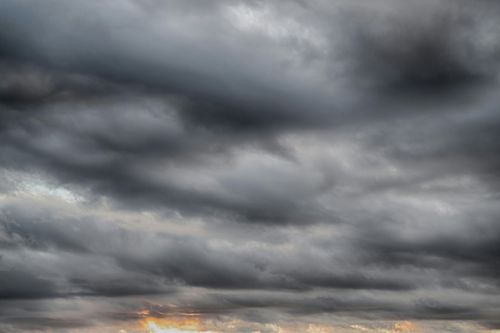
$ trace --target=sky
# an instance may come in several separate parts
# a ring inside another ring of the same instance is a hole
[[[0,0],[0,332],[122,333],[500,333],[500,29],[500,3],[489,0],[303,0],[271,1],[249,0]]]

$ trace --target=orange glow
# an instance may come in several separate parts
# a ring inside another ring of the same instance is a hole
[[[317,323],[313,324],[297,323],[292,324],[282,323],[251,325],[247,322],[238,320],[216,321],[205,319],[197,314],[187,313],[167,314],[160,318],[154,317],[149,310],[143,310],[136,313],[143,318],[138,322],[140,331],[144,333],[207,333],[238,332],[242,326],[248,331],[255,333],[268,332],[284,333],[291,332],[321,333],[348,332],[340,327],[335,327],[330,325]],[[417,333],[421,331],[416,324],[410,321],[398,321],[390,324],[386,323],[381,327],[370,327],[359,325],[350,325],[351,330],[357,331],[379,333]]]
[[[143,330],[148,333],[172,333],[191,332],[189,333],[199,332],[210,333],[201,320],[198,316],[192,315],[182,315],[184,316],[160,318],[148,317],[142,319],[140,325]],[[141,313],[148,314],[150,313],[145,311],[141,311]]]
[[[394,324],[394,326],[393,330],[396,332],[417,332],[417,326],[413,323],[409,321],[401,321],[403,322],[398,322]]]

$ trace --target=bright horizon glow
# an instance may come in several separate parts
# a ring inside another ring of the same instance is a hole
[[[155,323],[150,321],[147,325],[147,327],[148,333],[201,333],[201,331],[186,330],[182,329],[172,328],[163,328],[159,326]]]
[[[217,333],[205,329],[201,321],[196,315],[192,317],[174,318],[164,318],[162,319],[149,317],[143,320],[141,326],[149,333]],[[147,311],[144,313],[148,313]]]

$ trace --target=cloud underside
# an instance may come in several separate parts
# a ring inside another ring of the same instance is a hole
[[[144,0],[71,2],[57,1],[9,1],[0,2],[0,331],[104,332],[103,326],[142,321],[147,316],[160,320],[169,316],[192,314],[209,321],[246,323],[221,330],[277,332],[274,323],[340,324],[338,331],[405,332],[414,326],[372,326],[393,321],[421,322],[426,332],[467,332],[500,329],[500,233],[498,195],[500,180],[500,116],[498,112],[499,6],[491,1],[409,1],[379,0],[365,4],[341,0],[308,2],[212,1],[205,2]]]

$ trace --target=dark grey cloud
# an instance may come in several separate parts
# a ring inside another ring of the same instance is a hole
[[[463,2],[442,1],[433,5],[428,2],[403,4],[396,13],[386,10],[355,12],[348,16],[351,21],[347,23],[350,29],[347,52],[353,67],[359,75],[358,80],[362,78],[371,80],[373,84],[388,90],[385,92],[395,97],[402,92],[418,99],[423,94],[430,95],[447,96],[453,91],[469,87],[478,86],[496,78],[497,68],[498,42],[494,39],[495,29],[489,25],[491,17],[485,15],[485,9],[497,13],[499,9],[491,5],[483,6],[485,2],[473,7]],[[484,38],[491,38],[486,46]]]
[[[39,278],[35,275],[31,275],[30,273],[12,270],[2,270],[2,283],[1,298],[4,299],[34,298],[47,297],[55,297],[57,294],[57,290],[51,281]]]
[[[68,332],[141,321],[147,315],[159,319],[191,312],[212,321],[240,319],[243,331],[272,331],[267,325],[296,320],[344,324],[337,331],[352,332],[360,321],[375,330],[379,321],[411,320],[424,323],[426,332],[456,332],[498,328],[500,235],[498,200],[498,59],[500,42],[497,24],[500,8],[492,1],[411,1],[404,4],[390,0],[356,3],[348,1],[289,1],[277,3],[258,1],[127,1],[73,2],[53,0],[44,3],[33,1],[2,1],[0,10],[0,331],[50,330]]]

